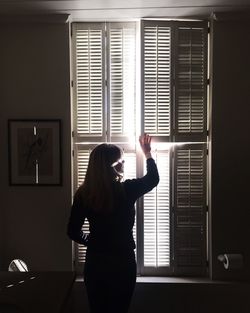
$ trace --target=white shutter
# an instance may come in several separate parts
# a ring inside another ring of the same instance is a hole
[[[158,186],[144,196],[144,267],[170,267],[170,219],[169,208],[170,194],[169,155],[169,151],[159,151],[153,155],[155,159],[160,172],[160,182]]]
[[[74,24],[75,28],[74,34],[75,38],[75,85],[75,101],[77,102],[76,109],[76,130],[77,136],[103,136],[103,118],[104,114],[103,110],[104,104],[104,70],[105,66],[104,61],[104,53],[103,49],[104,37],[104,30],[102,24],[95,24],[82,23],[78,24]]]
[[[204,23],[200,26],[196,24],[193,26],[181,26],[177,27],[175,58],[176,58],[175,77],[175,100],[176,134],[176,140],[180,141],[187,137],[191,140],[197,140],[197,136],[202,142],[206,138],[207,122],[206,112],[207,108],[207,62],[206,58],[207,52],[207,27]]]
[[[190,274],[205,274],[206,268],[206,149],[205,145],[187,145],[187,146],[175,148],[175,182],[174,187],[175,191],[174,210],[174,227],[175,231],[174,242],[175,274],[181,273]]]
[[[125,162],[124,167],[124,180],[128,179],[132,179],[136,178],[136,153],[134,152],[125,152],[124,155]],[[133,236],[136,243],[137,240],[137,220],[135,215],[135,223],[133,229]]]
[[[110,111],[110,133],[113,140],[123,137],[135,136],[135,103],[136,99],[135,88],[136,65],[135,62],[136,32],[135,23],[109,23],[109,30],[108,34],[109,46],[109,85]]]
[[[144,131],[152,135],[169,136],[170,134],[170,112],[171,90],[171,28],[162,24],[158,24],[154,23],[148,23],[144,25],[143,45],[144,55],[143,71],[144,85]]]
[[[88,149],[86,150],[77,150],[77,162],[76,167],[77,165],[77,188],[83,183],[85,176],[88,164],[90,154],[90,150]]]
[[[132,179],[136,178],[136,156],[135,152],[125,152],[124,155],[124,161],[125,159],[124,168],[124,180],[128,179]]]
[[[90,153],[90,149],[87,149],[83,150],[77,150],[77,164],[76,162],[77,170],[77,187],[78,187],[83,183],[87,169],[89,160]],[[86,247],[80,244],[76,244],[76,266],[79,268],[85,261]],[[83,226],[82,229],[85,233],[89,233],[89,224],[87,219],[86,218]]]

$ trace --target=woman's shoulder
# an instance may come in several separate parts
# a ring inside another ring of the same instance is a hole
[[[127,191],[136,187],[138,180],[139,179],[135,178],[133,179],[127,179],[123,182],[122,183],[123,187],[125,190],[126,191]]]

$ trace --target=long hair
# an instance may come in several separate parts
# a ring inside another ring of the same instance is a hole
[[[122,176],[116,171],[112,165],[120,159],[122,155],[122,150],[118,146],[111,144],[105,144],[105,143],[97,146],[93,149],[90,155],[88,166],[85,177],[85,179],[81,187],[82,192],[81,193],[83,197],[85,202],[90,209],[103,213],[111,211],[114,205],[115,197],[122,196],[122,185],[118,183],[115,184],[114,182],[121,182]]]

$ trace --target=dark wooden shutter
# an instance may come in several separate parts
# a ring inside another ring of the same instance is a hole
[[[174,224],[174,270],[175,274],[201,275],[206,273],[206,156],[206,149],[203,144],[194,145],[176,146],[174,153],[174,201],[173,206],[174,220],[172,221]]]
[[[175,102],[174,106],[175,124],[174,141],[206,141],[207,131],[207,27],[206,23],[189,23],[185,24],[177,23],[175,30]]]

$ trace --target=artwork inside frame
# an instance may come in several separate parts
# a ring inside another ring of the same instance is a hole
[[[10,185],[30,185],[34,186],[47,185],[62,185],[61,134],[61,120],[57,119],[44,120],[38,119],[30,120],[13,119],[8,121],[9,134],[9,181]]]

